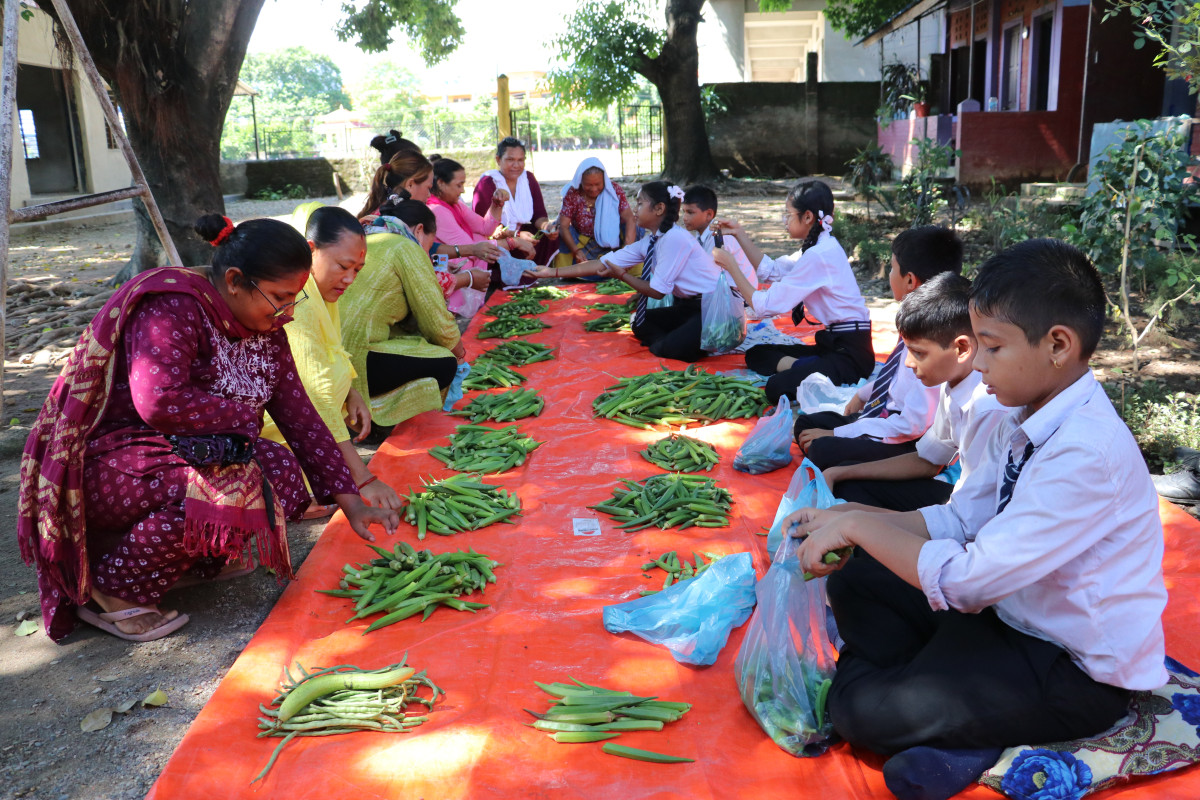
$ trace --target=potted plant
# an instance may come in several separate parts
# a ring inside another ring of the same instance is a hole
[[[882,70],[882,95],[883,105],[890,108],[898,115],[908,116],[918,102],[924,105],[924,113],[918,113],[918,117],[928,115],[928,105],[925,101],[925,88],[921,81],[920,71],[917,65],[894,62],[884,66]]]
[[[929,116],[930,109],[930,105],[927,99],[927,85],[920,78],[919,70],[913,68],[913,78],[910,90],[901,97],[910,102],[916,117],[921,118]]]

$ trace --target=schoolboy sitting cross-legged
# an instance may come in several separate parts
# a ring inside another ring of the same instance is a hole
[[[716,232],[712,229],[718,206],[718,199],[715,191],[709,187],[701,185],[686,187],[680,209],[680,224],[687,230],[695,235],[698,243],[706,253],[711,254],[716,246]],[[722,236],[722,247],[734,257],[740,270],[752,286],[757,286],[757,277],[755,269],[735,238]]]
[[[1155,492],[1137,444],[1088,367],[1105,322],[1105,297],[1097,271],[1079,250],[1055,239],[1025,241],[988,260],[973,281],[970,317],[980,348],[973,365],[1000,403],[1013,409],[993,434],[998,445],[947,504],[902,514],[798,512],[786,520],[803,541],[797,553],[803,568],[821,576],[831,572],[822,555],[851,546],[857,550],[827,582],[828,596],[844,644],[826,706],[835,730],[852,745],[889,756],[883,771],[888,787],[901,798],[947,798],[966,786],[994,763],[1005,746],[1073,740],[1104,732],[1126,713],[1131,691],[1156,689],[1166,681],[1162,613],[1167,600],[1162,571],[1164,543]]]
[[[915,451],[887,459],[829,467],[822,473],[836,496],[849,502],[835,507],[841,510],[869,507],[894,511],[910,511],[948,501],[986,456],[992,430],[1008,412],[990,394],[972,365],[978,346],[972,331],[969,310],[970,280],[949,272],[936,275],[905,298],[895,320],[907,352],[905,364],[924,386],[940,388],[932,426],[918,441]],[[945,468],[953,463],[960,465],[957,483],[942,479]]]
[[[925,433],[932,422],[938,391],[923,385],[906,365],[906,347],[901,338],[875,378],[860,388],[844,409],[844,413],[826,412],[799,415],[794,424],[794,434],[801,451],[821,470],[840,464],[884,459],[914,451],[915,441]],[[901,232],[893,241],[889,283],[894,298],[901,302],[913,291],[934,276],[943,272],[962,273],[963,243],[951,229],[930,225]]]

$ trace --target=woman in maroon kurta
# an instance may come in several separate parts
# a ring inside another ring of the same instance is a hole
[[[498,144],[496,158],[497,168],[484,173],[475,185],[472,207],[481,217],[491,216],[501,221],[505,228],[532,241],[535,233],[542,232],[544,237],[537,241],[533,259],[538,266],[545,266],[557,252],[558,225],[549,220],[540,186],[533,174],[525,169],[526,151],[524,143],[513,137],[507,137]]]
[[[199,222],[196,230],[218,246],[209,273],[164,267],[141,274],[113,295],[88,328],[52,390],[31,435],[23,458],[18,535],[24,558],[37,565],[45,628],[56,642],[73,630],[76,616],[115,635],[140,641],[158,638],[182,626],[188,617],[157,608],[162,596],[182,578],[211,578],[257,551],[258,559],[282,577],[292,576],[283,520],[297,518],[311,500],[300,472],[302,467],[319,502],[338,502],[358,534],[369,539],[368,525],[377,521],[394,531],[397,515],[364,505],[334,440],[304,392],[283,329],[309,275],[311,256],[303,237],[281,221],[255,220],[236,226],[212,214]],[[294,451],[259,438],[264,410],[270,413]]]

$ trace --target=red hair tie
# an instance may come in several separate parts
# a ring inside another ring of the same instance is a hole
[[[234,225],[230,218],[222,216],[225,222],[224,227],[212,241],[212,246],[219,246],[225,242],[232,234],[234,230]]]
[[[392,166],[390,163],[386,163],[382,165],[385,172],[390,172],[392,171]]]

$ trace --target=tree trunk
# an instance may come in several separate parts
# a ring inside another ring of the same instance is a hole
[[[66,0],[102,76],[115,93],[124,116],[127,135],[186,267],[208,263],[213,249],[191,230],[196,219],[204,213],[224,213],[220,176],[220,136],[246,49],[264,0],[206,0],[202,2],[97,2],[93,0]],[[125,277],[163,263],[163,251],[143,206],[136,201],[137,239],[133,256],[120,275]],[[42,8],[54,17],[53,5],[44,2]]]
[[[667,23],[667,38],[658,56],[645,64],[646,71],[639,69],[657,88],[663,103],[665,138],[665,156],[663,176],[679,184],[693,183],[717,178],[718,174],[710,149],[698,78],[698,50],[696,37],[698,24],[702,21],[700,11],[703,0],[669,0],[666,11]]]

